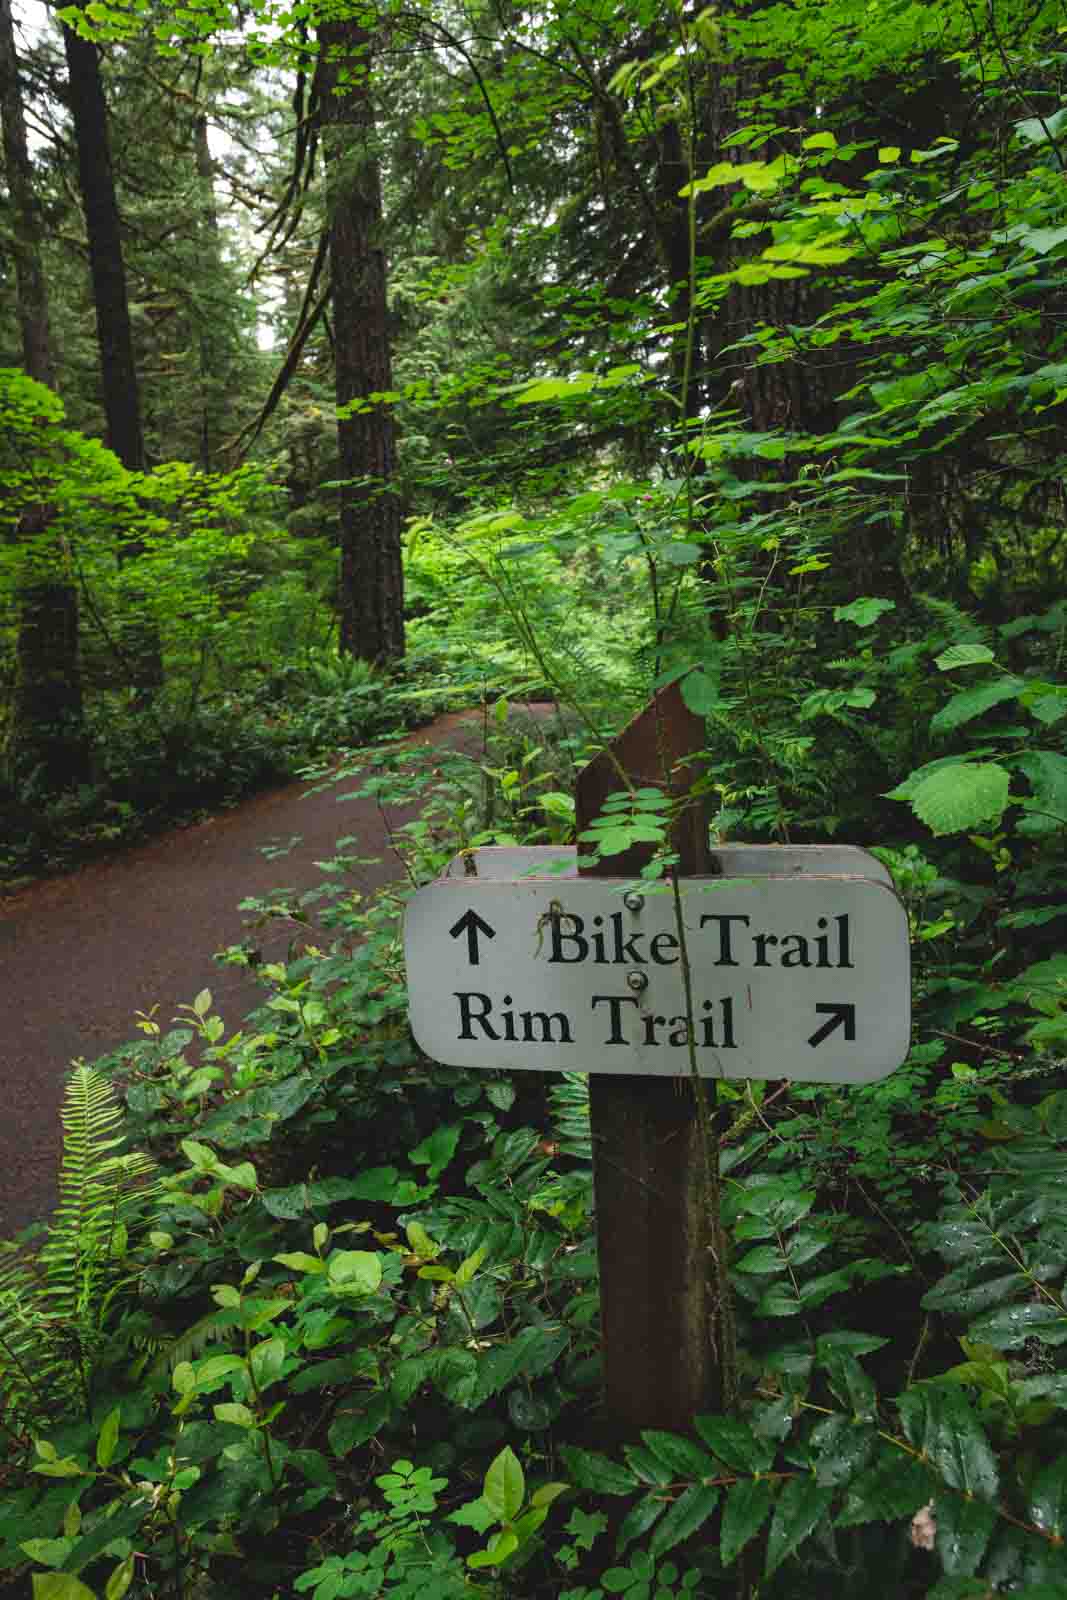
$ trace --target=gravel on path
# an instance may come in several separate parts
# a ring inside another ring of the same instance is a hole
[[[338,836],[357,836],[359,855],[381,858],[352,876],[352,887],[366,894],[401,876],[379,808],[369,800],[348,801],[339,809],[337,788],[309,793],[306,782],[259,794],[207,822],[179,829],[114,857],[91,863],[70,875],[38,882],[0,900],[0,1230],[0,1238],[10,1236],[53,1208],[61,1142],[60,1109],[65,1071],[76,1056],[91,1061],[137,1036],[134,1013],[156,1007],[163,1027],[206,986],[230,1032],[265,994],[244,968],[213,963],[212,952],[241,941],[246,932],[239,902],[283,885],[303,890],[324,881],[314,862],[332,855]],[[483,741],[480,712],[445,715],[404,742],[447,746],[477,754]],[[271,861],[260,852],[264,844],[302,837],[283,861]],[[256,935],[269,957],[283,954],[289,935],[280,928],[275,945]]]

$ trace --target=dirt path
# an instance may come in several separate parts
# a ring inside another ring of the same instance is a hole
[[[283,886],[304,889],[324,881],[313,862],[331,855],[338,836],[357,835],[360,855],[382,857],[353,883],[365,892],[396,879],[399,869],[376,805],[354,800],[339,808],[336,788],[309,795],[306,783],[261,794],[205,823],[175,831],[123,854],[88,865],[70,876],[40,882],[0,900],[0,1237],[8,1236],[51,1209],[61,1140],[58,1117],[64,1072],[74,1056],[92,1060],[136,1036],[134,1013],[157,1005],[164,1025],[206,985],[230,1030],[263,996],[246,971],[213,963],[211,953],[244,937],[240,900]],[[481,747],[481,718],[475,712],[451,714],[411,737],[410,743],[447,744],[474,755]],[[283,861],[269,861],[259,847],[299,834],[303,839]],[[268,954],[284,953],[287,934],[279,930],[275,949],[263,941]]]

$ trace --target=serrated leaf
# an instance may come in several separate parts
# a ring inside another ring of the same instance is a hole
[[[690,1485],[674,1503],[665,1516],[656,1526],[649,1542],[649,1553],[657,1560],[676,1545],[692,1536],[710,1518],[718,1503],[721,1494],[717,1487],[696,1483]]]
[[[482,1497],[500,1522],[512,1522],[522,1507],[525,1493],[525,1481],[522,1467],[510,1446],[506,1446],[494,1459],[485,1475]]]
[[[948,1576],[967,1576],[975,1573],[984,1555],[997,1519],[997,1508],[983,1500],[944,1492],[934,1495],[933,1514],[936,1525],[936,1551]]]
[[[939,835],[976,829],[983,823],[999,822],[1009,802],[1009,772],[997,763],[983,762],[965,763],[961,762],[932,772],[917,785],[911,797],[912,807],[917,817]]]
[[[961,1390],[955,1387],[927,1384],[907,1390],[897,1401],[907,1438],[952,1488],[989,1501],[995,1500],[999,1484],[997,1461],[981,1424]]]
[[[987,646],[975,643],[959,643],[949,647],[934,659],[934,664],[944,672],[971,665],[987,664],[995,659],[993,651]]]
[[[940,1309],[959,1316],[971,1316],[1010,1301],[1027,1286],[1026,1279],[1016,1272],[1000,1275],[986,1282],[962,1287],[967,1279],[988,1269],[986,1263],[980,1262],[973,1268],[956,1269],[925,1295],[920,1303],[923,1309]]]
[[[628,1495],[641,1486],[633,1473],[599,1452],[585,1450],[575,1446],[562,1446],[560,1452],[570,1477],[577,1487],[599,1493],[614,1495]]]
[[[642,1438],[655,1457],[662,1462],[676,1476],[703,1477],[716,1474],[716,1465],[711,1456],[692,1441],[675,1434],[658,1430],[642,1430]]]
[[[734,1471],[759,1472],[768,1470],[773,1462],[775,1453],[773,1443],[757,1436],[743,1421],[729,1417],[707,1415],[694,1418],[695,1428],[716,1457]]]
[[[1001,1350],[1017,1348],[1033,1336],[1056,1347],[1067,1342],[1067,1318],[1054,1306],[1044,1303],[1029,1303],[1004,1308],[983,1317],[972,1324],[969,1331],[972,1338],[983,1343],[988,1343]]]
[[[942,734],[949,732],[1004,701],[1017,698],[1025,686],[1023,680],[1013,676],[1006,676],[958,692],[932,717],[930,725],[932,732]]]
[[[895,608],[895,602],[882,598],[862,597],[846,605],[834,608],[833,615],[835,621],[848,621],[861,628],[870,626],[883,614]]]
[[[811,1447],[817,1451],[816,1472],[817,1481],[823,1486],[840,1487],[849,1484],[868,1463],[876,1447],[876,1432],[871,1422],[848,1416],[837,1415],[826,1419],[816,1427],[811,1436]]]
[[[733,1270],[753,1274],[764,1274],[784,1271],[787,1263],[781,1251],[774,1245],[763,1245],[749,1252],[733,1265]]]
[[[462,1129],[460,1123],[438,1127],[409,1153],[411,1161],[420,1165],[426,1165],[428,1178],[434,1179],[438,1177],[454,1156]]]
[[[1067,1527],[1067,1456],[1062,1456],[1042,1469],[1032,1489],[1030,1501],[1030,1516],[1035,1525],[1060,1542]]]
[[[913,1515],[918,1508],[930,1501],[933,1482],[932,1471],[921,1461],[891,1447],[850,1487],[844,1507],[836,1520],[836,1525],[843,1527],[857,1526],[873,1521],[896,1521]]]
[[[834,1497],[834,1489],[820,1486],[813,1476],[806,1475],[788,1480],[776,1504],[768,1536],[765,1574],[768,1578],[798,1548],[827,1513]]]
[[[724,1503],[719,1538],[719,1553],[722,1567],[727,1570],[744,1547],[759,1530],[770,1511],[774,1497],[774,1489],[770,1480],[763,1478],[740,1479],[729,1488]]]
[[[1067,825],[1067,758],[1053,751],[1041,750],[1028,753],[1018,758],[1016,764],[1030,782],[1034,794],[1022,802],[1028,814],[1019,821],[1018,830],[1025,834],[1053,833]]]
[[[347,1410],[338,1414],[330,1425],[328,1432],[330,1448],[336,1456],[345,1456],[354,1448],[370,1439],[386,1422],[391,1414],[392,1408],[387,1395],[379,1393],[370,1396],[366,1403],[358,1410]]]
[[[620,1553],[635,1539],[646,1533],[666,1511],[668,1502],[659,1490],[652,1490],[633,1506],[623,1521],[619,1529],[616,1548]]]

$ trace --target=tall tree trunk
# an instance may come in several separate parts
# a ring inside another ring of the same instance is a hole
[[[339,408],[392,388],[380,174],[374,145],[375,131],[370,75],[371,33],[349,17],[320,24],[319,115],[326,161],[337,402]],[[390,407],[378,404],[339,417],[340,493],[340,647],[371,662],[398,659],[404,652],[401,509],[395,486],[395,438]]]
[[[7,759],[13,773],[39,770],[50,790],[61,790],[87,780],[89,773],[89,744],[85,727],[78,647],[78,600],[76,587],[63,576],[68,554],[56,539],[48,539],[42,552],[37,538],[20,585],[16,676]],[[23,362],[27,375],[50,388],[56,388],[47,291],[41,248],[43,230],[30,161],[10,0],[0,0],[0,103],[5,167],[12,215],[12,240]],[[26,537],[46,535],[53,513],[43,504],[21,520],[20,533]]]
[[[198,230],[201,256],[208,287],[199,291],[197,297],[200,397],[201,414],[199,454],[202,470],[210,471],[222,438],[227,408],[226,381],[226,342],[221,325],[223,313],[222,296],[218,284],[221,260],[219,224],[213,184],[214,164],[209,144],[207,116],[198,111],[194,127],[196,168],[200,195]]]
[[[133,473],[145,470],[145,453],[119,215],[110,146],[108,118],[97,46],[64,22],[63,33],[69,80],[70,107],[75,131],[80,186],[85,217],[101,367],[102,394],[107,426],[107,442],[124,466]],[[145,700],[161,685],[163,676],[159,637],[155,624],[144,616],[128,618],[122,629],[123,664],[138,695]],[[120,564],[143,553],[139,540],[126,538],[118,547]],[[132,609],[136,612],[141,597],[131,594]]]

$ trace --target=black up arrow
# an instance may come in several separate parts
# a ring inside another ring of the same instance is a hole
[[[855,1012],[855,1004],[816,1004],[815,1013],[829,1016],[829,1020],[816,1030],[807,1041],[812,1048],[816,1048],[842,1024],[846,1041],[854,1041],[856,1037]]]
[[[471,908],[449,929],[450,937],[456,938],[465,932],[467,936],[468,954],[471,965],[479,965],[478,933],[482,933],[490,939],[495,938],[495,931]]]

